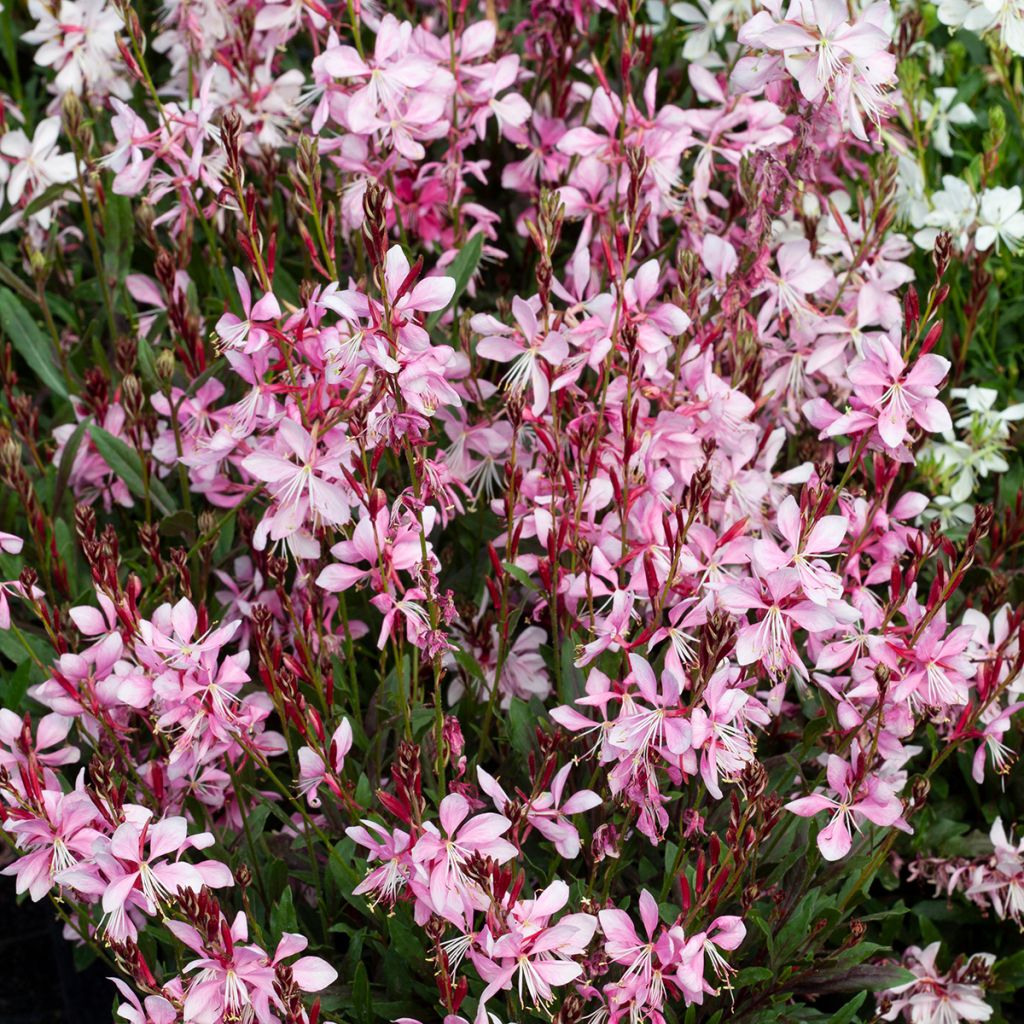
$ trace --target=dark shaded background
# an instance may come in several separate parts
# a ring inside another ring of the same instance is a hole
[[[114,1019],[112,1013],[115,990],[101,964],[94,963],[80,973],[75,969],[72,945],[62,938],[61,927],[48,900],[35,904],[26,899],[18,905],[12,879],[0,877],[0,1024],[110,1024]]]

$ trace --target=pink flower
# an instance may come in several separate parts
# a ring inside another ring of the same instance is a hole
[[[253,1020],[261,1024],[273,1024],[283,1005],[275,987],[278,965],[306,948],[307,940],[303,936],[284,932],[272,958],[258,945],[248,943],[248,925],[244,912],[239,911],[229,929],[223,920],[220,930],[218,947],[210,949],[195,929],[181,922],[171,921],[166,924],[175,936],[200,956],[185,966],[186,973],[197,972],[186,989],[184,1004],[184,1018],[197,1024],[218,1024],[223,1020]],[[335,981],[338,973],[323,958],[306,956],[288,965],[292,978],[301,991],[318,992]]]
[[[897,348],[882,334],[864,339],[864,357],[852,363],[847,372],[856,394],[877,418],[877,428],[882,441],[890,448],[898,448],[908,437],[907,424],[912,420],[929,433],[952,431],[952,421],[946,406],[935,397],[947,375],[950,364],[946,358],[930,353],[920,356],[909,372]],[[824,432],[828,437],[847,432],[846,417],[842,417]]]
[[[756,622],[742,625],[737,635],[736,658],[740,666],[760,662],[771,675],[778,676],[791,666],[806,678],[807,670],[794,644],[792,634],[795,626],[814,632],[820,632],[833,628],[837,621],[829,611],[812,602],[795,600],[794,593],[799,586],[799,577],[783,571],[769,573],[762,581],[748,580],[723,588],[719,596],[722,606],[732,612],[743,613],[750,609],[766,610],[764,616]]]
[[[197,666],[202,655],[219,651],[229,642],[236,632],[240,623],[236,621],[210,630],[197,637],[198,615],[195,607],[187,598],[183,598],[172,607],[164,604],[154,612],[152,620],[141,620],[139,624],[139,636],[143,644],[168,666],[181,669]]]
[[[96,827],[98,816],[96,808],[86,792],[80,789],[65,793],[47,789],[42,792],[42,801],[39,815],[16,809],[10,811],[3,828],[14,837],[14,842],[21,854],[14,862],[4,867],[0,874],[15,876],[17,894],[28,892],[34,902],[41,900],[57,882],[60,874],[90,856],[94,843],[103,837]]]
[[[319,439],[294,420],[283,418],[278,425],[278,434],[286,448],[283,454],[264,449],[256,450],[242,461],[243,468],[257,479],[268,483],[275,504],[273,511],[264,517],[255,534],[256,550],[262,550],[268,537],[275,541],[291,539],[297,535],[305,537],[305,528],[310,518],[314,523],[320,520],[337,525],[348,522],[350,514],[350,502],[344,489],[337,481],[342,475],[340,458],[336,452],[320,450]],[[308,546],[305,540],[300,541],[299,550],[307,557],[316,557],[320,546],[310,539]]]
[[[271,336],[264,325],[271,325],[281,317],[282,312],[275,296],[271,293],[266,294],[253,305],[249,284],[244,275],[237,267],[233,271],[245,316],[243,320],[229,312],[224,313],[218,321],[215,329],[222,342],[224,348],[250,353],[257,351],[266,345]]]
[[[331,738],[326,758],[309,746],[303,746],[298,750],[299,776],[297,788],[300,794],[305,795],[309,805],[315,808],[319,807],[321,802],[317,791],[321,785],[325,784],[339,795],[338,784],[335,780],[341,773],[344,767],[345,757],[351,749],[353,741],[352,729],[349,720],[345,717],[336,729]]]
[[[825,606],[829,601],[841,598],[843,593],[842,581],[819,556],[835,552],[847,534],[848,522],[842,515],[826,515],[812,524],[804,525],[798,504],[792,496],[787,496],[779,507],[777,515],[778,530],[790,549],[784,552],[775,541],[767,537],[755,541],[753,547],[753,559],[756,570],[761,575],[782,570],[795,573],[805,596],[815,604]]]
[[[472,957],[480,973],[488,984],[481,995],[481,1006],[499,991],[516,986],[520,1000],[541,1007],[554,1000],[554,988],[569,984],[583,974],[583,967],[569,958],[584,952],[596,929],[596,920],[589,914],[569,914],[552,926],[549,920],[569,899],[569,889],[565,882],[555,881],[532,901],[517,904],[510,912],[509,931],[484,945],[484,954]]]
[[[360,826],[346,828],[346,836],[367,849],[370,863],[379,862],[353,890],[354,894],[359,895],[371,892],[375,894],[375,901],[382,900],[389,906],[393,905],[406,886],[412,866],[409,854],[411,839],[408,833],[398,829],[391,832],[375,822],[364,819]]]
[[[882,827],[897,825],[909,830],[905,823],[901,824],[902,802],[890,788],[879,780],[869,777],[861,787],[853,790],[854,774],[848,763],[836,755],[830,755],[827,764],[827,776],[830,787],[839,800],[820,794],[799,798],[786,804],[786,809],[802,817],[809,817],[826,810],[833,812],[830,822],[818,832],[817,845],[826,860],[833,861],[841,859],[850,851],[852,844],[851,827],[859,832],[859,819],[865,819]]]
[[[429,872],[429,893],[432,904],[438,913],[460,913],[464,901],[468,881],[462,870],[466,860],[475,853],[492,858],[501,864],[517,856],[517,849],[502,837],[512,825],[505,816],[491,813],[477,815],[466,821],[470,810],[468,802],[461,794],[451,793],[442,800],[439,809],[440,830],[431,822],[424,823],[424,832],[416,842],[411,855],[413,863],[426,865]]]
[[[473,330],[485,336],[477,345],[477,353],[482,357],[513,364],[502,379],[502,386],[512,395],[522,394],[529,384],[532,392],[531,410],[536,417],[542,415],[548,406],[550,387],[548,374],[543,365],[544,361],[554,369],[561,365],[569,355],[568,344],[560,332],[543,329],[537,320],[535,306],[517,296],[512,300],[512,313],[518,327],[517,331],[502,324],[489,315],[481,314],[474,316],[471,322]]]

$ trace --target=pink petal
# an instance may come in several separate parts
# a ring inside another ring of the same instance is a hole
[[[324,959],[314,956],[307,956],[295,961],[291,966],[291,972],[300,989],[307,992],[315,992],[320,991],[333,983],[338,977],[338,972]]]

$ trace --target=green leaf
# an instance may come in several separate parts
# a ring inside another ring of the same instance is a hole
[[[54,490],[52,507],[55,515],[59,514],[62,500],[73,466],[76,457],[86,430],[92,418],[88,417],[77,426],[63,449],[58,467]]]
[[[431,332],[437,325],[446,311],[457,305],[480,261],[484,241],[482,232],[478,232],[469,239],[445,270],[446,275],[454,278],[456,283],[452,298],[447,306],[430,314],[426,321],[426,329]]]
[[[798,990],[807,993],[814,993],[874,991],[893,988],[915,980],[915,976],[909,971],[896,964],[890,965],[863,965],[851,968],[831,968],[817,969],[807,981],[799,985]]]
[[[14,672],[9,674],[4,673],[0,678],[0,706],[19,714],[23,709],[23,704],[31,679],[34,663],[26,657]]]
[[[89,427],[90,436],[101,456],[110,468],[137,497],[144,498],[146,493],[146,484],[141,461],[138,453],[123,441],[95,424]],[[154,475],[149,478],[149,493],[160,510],[166,515],[170,515],[174,510],[174,501],[160,480]]]
[[[369,981],[364,962],[360,962],[357,966],[354,974],[352,986],[352,1002],[357,1021],[361,1024],[371,1024],[373,1018],[372,1003]]]
[[[14,348],[31,368],[41,383],[62,398],[68,398],[68,391],[64,380],[57,366],[52,347],[42,332],[13,293],[4,288],[0,288],[0,326]]]
[[[122,281],[129,271],[134,244],[135,226],[131,200],[127,197],[108,192],[104,214],[104,268],[108,278],[116,282]]]
[[[1014,990],[1024,987],[1024,949],[998,962],[995,968],[996,977],[1001,984],[1009,989]]]
[[[766,981],[770,981],[773,977],[773,972],[769,968],[753,966],[740,970],[736,975],[733,981],[734,986],[737,990],[749,987]]]
[[[160,390],[160,381],[156,369],[156,356],[151,345],[147,339],[140,335],[137,341],[137,349],[138,363],[144,380],[155,389]]]
[[[159,528],[160,535],[170,537],[184,537],[190,544],[194,541],[197,531],[197,522],[193,513],[184,510],[180,510],[162,519]]]
[[[509,562],[502,562],[503,569],[523,586],[529,590],[536,591],[539,589],[536,583],[524,569]]]
[[[459,649],[454,649],[451,653],[458,664],[462,668],[472,677],[481,682],[485,681],[485,676],[482,668],[477,660],[471,652]]]
[[[296,932],[298,927],[291,888],[286,885],[280,897],[272,906],[270,912],[270,927],[275,939],[279,940],[283,932]]]
[[[52,185],[33,197],[24,209],[22,216],[25,221],[48,206],[69,191],[69,185],[65,182],[59,182]]]
[[[528,703],[518,698],[512,698],[508,711],[508,727],[511,743],[515,752],[524,757],[529,753],[533,745],[534,725],[536,718]]]
[[[856,995],[850,1000],[839,1010],[829,1018],[828,1024],[851,1024],[855,1017],[860,1007],[866,999],[867,995],[867,991],[862,991]]]

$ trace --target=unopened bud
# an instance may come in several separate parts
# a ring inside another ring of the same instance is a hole
[[[155,368],[158,378],[165,383],[169,383],[173,377],[175,370],[176,360],[173,352],[165,348],[159,352],[155,360]]]

